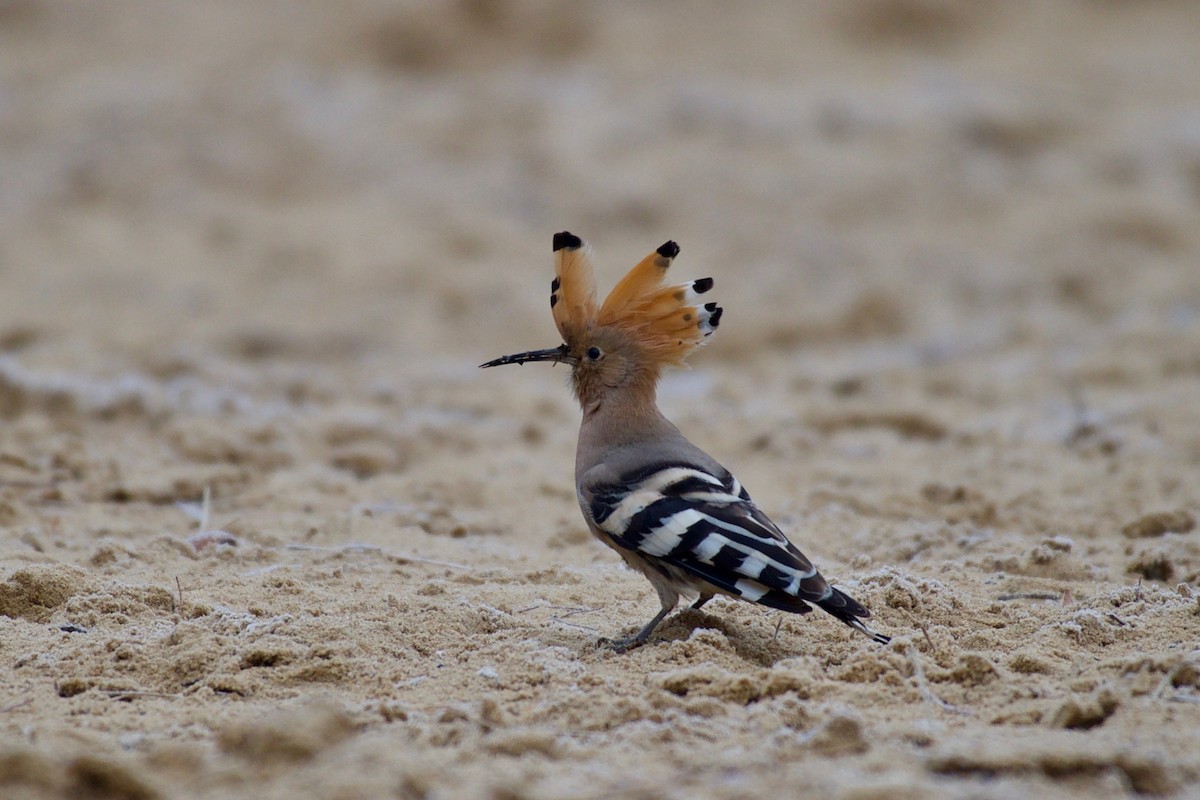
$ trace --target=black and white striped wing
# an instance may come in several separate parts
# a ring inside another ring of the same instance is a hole
[[[640,556],[683,571],[724,592],[767,606],[795,612],[808,611],[807,601],[818,603],[829,599],[834,592],[811,563],[757,507],[732,474],[714,475],[694,466],[665,464],[631,473],[611,485],[592,487],[588,508],[597,527],[619,547],[636,552]]]

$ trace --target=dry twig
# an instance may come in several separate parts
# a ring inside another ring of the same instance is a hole
[[[25,699],[13,702],[3,707],[0,707],[0,713],[8,713],[24,707],[32,703],[32,697],[26,697]]]
[[[468,566],[452,562],[438,560],[385,550],[378,546],[354,543],[338,547],[327,547],[297,543],[290,543],[284,546],[288,550],[312,552],[322,552],[334,554],[353,552],[380,554],[404,563],[416,563],[467,571]]]
[[[936,696],[929,687],[928,683],[915,648],[909,645],[907,653],[913,667],[914,677],[917,683],[918,691],[927,702],[949,712],[964,715],[970,715],[970,711],[956,706]]]
[[[576,623],[568,622],[554,615],[550,620],[564,626],[565,626],[589,632],[595,634],[599,634],[599,629],[595,627],[583,625]]]

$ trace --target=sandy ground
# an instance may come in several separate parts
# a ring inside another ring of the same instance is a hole
[[[773,4],[122,2],[62,4],[0,1],[0,796],[7,798],[747,798],[1041,798],[1200,795],[1200,5],[1191,0],[964,3],[947,0],[863,0]],[[713,276],[726,313],[718,336],[661,387],[661,405],[687,434],[729,466],[829,577],[868,605],[894,642],[881,648],[819,613],[799,618],[724,599],[666,622],[652,645],[621,656],[595,647],[598,637],[631,633],[658,609],[651,587],[587,534],[575,503],[571,469],[578,417],[561,368],[475,369],[485,358],[558,343],[547,307],[551,233],[567,228],[592,240],[604,286],[665,239],[680,241],[677,278]]]

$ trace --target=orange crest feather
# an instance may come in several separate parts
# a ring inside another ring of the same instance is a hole
[[[553,240],[556,276],[551,285],[551,309],[556,326],[565,343],[577,339],[594,324],[596,316],[596,290],[590,248],[578,237],[565,231],[554,235]]]
[[[672,242],[668,242],[656,251],[647,256],[636,265],[619,281],[606,298],[600,310],[598,321],[601,325],[613,324],[627,312],[641,303],[647,295],[660,287],[668,269],[680,249]]]
[[[566,231],[555,235],[556,278],[552,286],[551,304],[556,324],[565,341],[570,343],[592,326],[609,327],[620,330],[633,340],[646,357],[656,364],[681,364],[691,351],[706,341],[719,324],[722,310],[715,302],[703,303],[699,297],[713,287],[713,279],[707,278],[663,287],[663,281],[680,247],[670,240],[638,263],[616,284],[597,313],[590,251],[582,240]]]

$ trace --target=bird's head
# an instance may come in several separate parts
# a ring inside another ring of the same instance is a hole
[[[566,231],[553,236],[556,275],[551,284],[551,311],[564,343],[555,348],[524,352],[498,358],[481,365],[485,367],[540,361],[570,364],[574,391],[585,408],[611,391],[640,385],[652,392],[663,366],[682,364],[689,353],[705,342],[719,324],[723,309],[714,302],[704,303],[701,296],[713,287],[713,279],[707,278],[664,286],[665,274],[680,250],[676,242],[668,241],[636,265],[616,286],[598,309],[590,249],[580,238]]]

